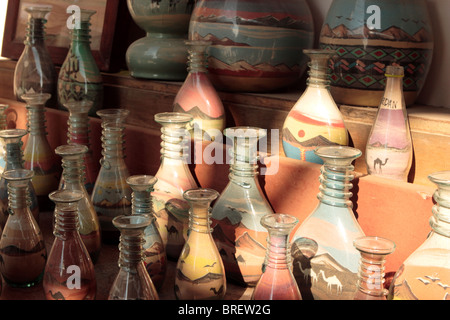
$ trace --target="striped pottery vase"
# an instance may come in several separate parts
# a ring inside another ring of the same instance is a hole
[[[313,19],[307,3],[303,0],[286,0],[282,1],[256,0],[199,0],[192,14],[189,29],[189,39],[194,40],[204,40],[212,42],[209,52],[209,76],[215,87],[221,91],[242,92],[264,92],[273,91],[288,87],[296,83],[305,70],[307,59],[302,53],[302,49],[311,48],[314,40]]]
[[[331,92],[337,103],[343,104],[378,107],[383,95],[385,86],[385,70],[388,65],[398,65],[405,68],[404,89],[406,104],[410,105],[414,103],[424,84],[431,63],[433,52],[433,34],[427,5],[425,0],[374,0],[369,2],[353,0],[333,0],[320,34],[320,44],[321,48],[336,50],[337,55],[333,62],[333,71],[331,77]]]

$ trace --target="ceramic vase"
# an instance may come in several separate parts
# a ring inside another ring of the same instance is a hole
[[[185,54],[186,48],[184,42],[187,38],[189,22],[195,1],[191,0],[127,0],[128,8],[131,15],[136,24],[142,29],[146,31],[146,36],[132,43],[129,47],[126,54],[126,62],[131,76],[138,78],[183,81],[187,75],[186,66],[187,58]]]
[[[289,0],[279,1],[263,0],[259,1],[249,0],[199,0],[193,12],[189,28],[189,39],[194,40],[204,40],[213,42],[209,52],[209,72],[210,78],[216,88],[221,91],[244,92],[262,92],[273,91],[290,86],[297,82],[305,70],[307,59],[302,53],[303,49],[312,47],[314,38],[313,19],[307,3],[303,0]]]
[[[385,68],[389,65],[395,64],[405,67],[404,87],[406,104],[410,105],[414,103],[424,84],[432,60],[434,40],[426,0],[376,0],[368,2],[353,0],[334,0],[325,19],[320,36],[320,47],[336,50],[338,56],[334,59],[333,66],[334,70],[331,77],[331,91],[337,103],[344,104],[377,107],[383,95],[385,84]]]

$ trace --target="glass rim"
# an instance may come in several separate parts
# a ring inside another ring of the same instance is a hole
[[[354,239],[353,243],[356,249],[366,253],[383,255],[391,253],[395,250],[396,244],[391,240],[383,237],[375,236],[362,236]]]

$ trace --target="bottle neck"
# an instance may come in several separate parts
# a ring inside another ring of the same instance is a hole
[[[82,21],[80,24],[80,28],[74,28],[72,32],[72,45],[81,45],[90,46],[90,41],[91,37],[90,32],[90,25],[91,25],[89,21]]]
[[[14,215],[25,210],[31,205],[31,200],[29,192],[28,182],[24,182],[19,186],[14,185],[14,184],[10,182],[7,184],[8,196],[8,203],[11,210]]]
[[[14,142],[6,143],[5,149],[6,153],[6,166],[5,170],[22,169],[24,161],[23,160],[23,153],[22,149],[23,143],[21,140],[17,142]]]
[[[358,290],[367,295],[377,297],[381,297],[386,296],[388,292],[384,287],[385,277],[385,260],[384,256],[370,255],[362,254],[361,257],[359,270],[358,277]]]
[[[353,194],[350,190],[354,187],[351,182],[354,177],[352,173],[354,168],[352,165],[346,166],[338,166],[328,165],[325,163],[321,168],[321,174],[319,178],[320,183],[319,190],[320,191],[317,196],[320,202],[331,206],[352,208],[354,204],[350,200]]]
[[[27,105],[27,128],[29,132],[30,136],[42,135],[46,135],[46,126],[45,109],[43,105],[32,105],[34,106]]]
[[[101,140],[102,142],[102,155],[103,157],[101,162],[103,167],[118,166],[124,163],[124,157],[125,159],[124,150],[125,149],[124,142],[124,138],[123,127],[109,127],[102,124],[102,128],[103,127]]]
[[[62,162],[62,167],[63,171],[62,173],[64,180],[66,184],[79,184],[77,183],[83,184],[85,179],[85,168],[83,154],[76,156],[71,156],[63,157]]]
[[[211,224],[210,218],[211,214],[210,205],[209,201],[208,203],[194,203],[191,208],[189,214],[189,229],[191,232],[195,232],[203,234],[211,234],[212,230],[210,226]]]
[[[193,50],[189,50],[188,65],[188,72],[191,73],[207,73],[207,64],[206,55],[204,51],[196,51],[194,48]]]
[[[44,19],[38,18],[29,18],[27,25],[27,29],[26,36],[24,43],[27,46],[32,46],[40,44],[44,44],[45,36],[45,26],[46,20]]]
[[[161,149],[162,163],[165,159],[169,159],[172,161],[181,162],[187,164],[187,160],[189,156],[189,146],[190,136],[188,131],[184,128],[180,128],[162,127],[161,130],[162,133],[161,138]]]
[[[257,181],[258,171],[258,156],[256,146],[258,145],[251,143],[247,143],[245,142],[241,143],[235,142],[233,149],[228,149],[231,156],[230,170],[229,177],[230,181],[239,185],[245,188],[249,188],[254,183]]]
[[[326,56],[321,58],[315,58],[310,62],[308,64],[309,69],[308,74],[309,76],[306,83],[308,87],[313,88],[324,88],[328,89],[330,82],[329,78],[328,65],[329,58],[330,57]]]
[[[79,144],[84,145],[90,147],[89,131],[90,133],[89,126],[89,118],[88,113],[77,113],[75,114],[70,114],[69,118],[67,122],[68,126],[68,134],[67,132],[68,140],[68,144]]]
[[[138,264],[143,261],[143,250],[142,250],[145,240],[144,240],[141,232],[135,232],[131,231],[128,233],[121,233],[120,240],[119,248],[120,252],[119,257],[119,262],[118,264],[120,268],[125,268],[126,270],[133,269],[137,268]]]
[[[265,260],[266,268],[279,269],[285,269],[289,267],[290,262],[290,255],[289,236],[286,234],[279,234],[269,230],[269,236],[267,244],[266,256]]]
[[[387,75],[386,80],[386,85],[384,94],[382,100],[380,104],[380,108],[383,109],[393,110],[406,109],[406,105],[404,100],[403,91],[403,76],[399,76]]]
[[[433,197],[436,203],[431,210],[433,214],[429,221],[431,227],[433,231],[445,237],[450,238],[450,191],[441,190],[437,189],[434,194]]]
[[[132,214],[148,214],[152,215],[153,213],[153,203],[152,199],[151,192],[145,191],[139,191],[133,190],[132,197]]]
[[[55,225],[53,234],[62,240],[67,240],[68,236],[76,234],[78,232],[79,224],[78,211],[70,206],[64,207],[60,207],[58,204],[55,210]]]

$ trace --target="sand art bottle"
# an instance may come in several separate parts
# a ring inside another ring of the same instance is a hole
[[[118,215],[131,215],[131,189],[126,182],[129,172],[125,162],[124,148],[124,124],[130,110],[120,109],[104,109],[97,112],[102,120],[102,153],[103,157],[100,161],[101,167],[95,183],[91,199],[99,219],[103,243],[118,243],[120,234],[116,228],[112,225],[112,219]]]
[[[145,242],[143,246],[144,254],[144,263],[148,272],[157,291],[160,290],[164,281],[167,269],[167,257],[161,236],[156,225],[156,219],[154,216],[153,206],[151,192],[154,190],[153,187],[157,180],[155,177],[147,175],[135,175],[127,178],[127,182],[130,186],[132,190],[132,215],[146,214],[152,216],[152,223],[144,229],[144,235],[143,235]]]
[[[191,133],[195,139],[213,141],[215,136],[222,133],[226,126],[225,112],[223,104],[217,92],[208,77],[207,70],[206,51],[211,42],[203,41],[186,41],[189,55],[188,64],[188,74],[183,84],[177,94],[174,101],[174,112],[187,113],[193,116],[193,130]]]
[[[4,171],[3,176],[7,181],[8,194],[10,214],[4,227],[0,241],[0,256],[2,263],[0,263],[0,270],[6,283],[13,287],[31,287],[40,283],[42,279],[47,258],[47,253],[43,236],[40,229],[29,208],[29,194],[28,190],[30,182],[34,174],[34,171],[23,169]]]
[[[348,145],[348,132],[345,125],[343,117],[329,90],[330,79],[329,78],[329,60],[335,53],[334,51],[312,49],[314,50],[304,50],[304,53],[310,57],[311,61],[308,65],[310,69],[306,90],[292,108],[285,120],[282,133],[283,137],[282,141],[284,152],[287,157],[300,160],[322,164],[323,160],[314,153],[315,148],[320,146],[335,145]]]
[[[357,287],[358,271],[360,258],[360,254],[353,245],[353,240],[364,235],[352,209],[353,205],[351,200],[353,184],[352,185],[354,167],[351,163],[361,155],[361,151],[352,147],[340,146],[329,146],[316,149],[316,154],[323,159],[324,163],[321,169],[319,192],[317,196],[319,203],[313,211],[301,224],[292,237],[291,253],[293,258],[293,272],[300,290],[303,300],[353,300]]]
[[[291,259],[289,238],[292,231],[298,222],[298,219],[290,215],[284,214],[268,214],[261,219],[261,223],[268,231],[269,236],[267,246],[264,270],[253,292],[252,300],[301,300],[301,295],[297,284],[291,270]]]
[[[96,289],[97,287],[94,266],[89,254],[78,231],[79,213],[77,207],[80,202],[85,196],[83,192],[75,190],[61,190],[50,193],[49,197],[55,204],[55,218],[56,220],[53,233],[55,237],[50,251],[46,267],[44,272],[43,287],[45,294],[46,300],[94,300],[96,296]]]
[[[159,296],[145,267],[144,262],[143,245],[144,241],[143,237],[144,229],[149,226],[154,218],[147,214],[140,214],[128,216],[118,216],[114,218],[112,222],[120,231],[119,259],[118,264],[120,269],[112,285],[109,293],[108,300],[158,300]]]
[[[32,180],[35,191],[38,198],[40,210],[52,209],[53,205],[47,195],[58,188],[61,174],[60,162],[50,145],[47,139],[45,109],[45,103],[50,99],[50,94],[26,94],[21,97],[26,101],[27,117],[27,127],[29,135],[23,150],[23,157],[25,161],[24,168],[35,172]]]
[[[82,100],[80,101],[70,101],[63,105],[69,110],[69,115],[67,123],[68,125],[68,144],[76,144],[85,145],[88,149],[84,156],[84,166],[85,178],[84,182],[86,190],[90,196],[91,195],[99,169],[98,163],[93,162],[93,156],[90,144],[89,129],[89,117],[88,113],[91,108],[93,103],[87,100]],[[64,182],[61,179],[60,185]]]
[[[388,289],[387,291],[384,287],[385,277],[385,261],[387,256],[395,251],[395,245],[391,240],[378,237],[368,236],[366,237],[361,237],[354,240],[354,246],[361,253],[360,265],[358,275],[358,289],[353,300],[387,300]]]
[[[389,291],[388,299],[401,300],[450,300],[450,171],[432,173],[429,177],[430,181],[437,185],[437,189],[434,193],[433,198],[436,203],[432,209],[432,215],[429,221],[431,227],[431,231],[426,239],[403,263],[397,271],[390,286]]]
[[[210,189],[192,189],[185,192],[184,197],[190,205],[189,218],[189,227],[188,238],[184,246],[177,264],[177,268],[175,280],[175,295],[178,300],[208,300],[223,299],[226,293],[226,280],[224,267],[221,257],[214,241],[211,235],[210,220],[210,204],[220,195],[217,191]]]
[[[193,119],[191,115],[171,112],[166,113],[160,113],[155,115],[155,121],[162,125],[161,146],[161,164],[155,176],[158,180],[154,187],[154,191],[152,194],[155,215],[157,219],[157,225],[166,249],[166,254],[169,259],[177,261],[185,242],[187,236],[189,213],[189,207],[183,197],[184,191],[198,187],[189,168],[188,163],[190,136],[187,128],[191,124]]]
[[[369,174],[391,179],[403,181],[407,181],[409,172],[412,164],[413,148],[403,89],[404,68],[397,66],[388,66],[386,69],[386,86],[384,95],[380,103],[376,117],[367,141],[365,161],[367,168]]]
[[[233,141],[232,147],[228,150],[231,155],[229,182],[214,205],[212,211],[212,218],[213,236],[223,260],[228,279],[232,280],[242,285],[249,286],[255,286],[262,273],[263,262],[266,254],[267,231],[260,223],[261,217],[274,212],[263,193],[258,178],[258,140],[266,136],[266,131],[260,128],[246,127],[226,128],[224,135]]]
[[[27,133],[27,131],[23,129],[9,129],[0,131],[0,138],[3,142],[5,146],[5,160],[6,162],[5,171],[20,169],[24,169],[23,162],[22,139]],[[1,209],[0,218],[0,226],[3,228],[9,215],[8,206],[8,197],[7,182],[3,175],[0,180],[0,205]],[[33,186],[32,181],[30,181],[28,191],[30,194],[30,209],[35,220],[39,223],[39,206],[37,196]]]
[[[77,224],[79,225],[78,231],[83,242],[94,264],[97,262],[101,247],[101,238],[100,227],[98,217],[94,207],[85,187],[84,182],[84,156],[87,151],[87,147],[83,145],[63,145],[56,148],[55,153],[62,157],[62,162],[64,185],[58,190],[64,190],[81,192],[83,196],[78,203],[77,210],[79,215]]]

